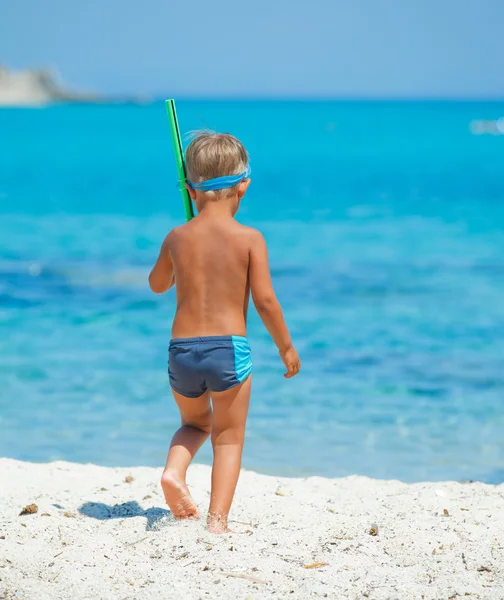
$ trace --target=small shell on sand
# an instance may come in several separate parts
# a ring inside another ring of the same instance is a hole
[[[27,515],[30,514],[34,514],[38,512],[38,507],[36,504],[32,503],[32,504],[25,506],[19,514],[19,516]]]

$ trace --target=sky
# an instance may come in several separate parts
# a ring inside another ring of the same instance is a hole
[[[249,0],[88,0],[0,0],[0,62],[12,68],[45,67],[55,68],[65,83],[79,90],[115,94],[140,94],[150,96],[204,97],[421,98],[504,98],[504,0]]]

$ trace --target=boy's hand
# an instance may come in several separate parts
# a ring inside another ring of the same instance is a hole
[[[287,371],[284,375],[285,378],[291,378],[298,374],[300,370],[301,365],[299,357],[297,352],[293,346],[291,346],[284,351],[280,351],[280,356],[284,364],[287,369]]]

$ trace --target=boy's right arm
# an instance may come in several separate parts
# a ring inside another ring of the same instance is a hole
[[[282,310],[274,292],[269,268],[267,247],[263,236],[258,232],[254,230],[250,251],[250,265],[249,272],[252,297],[256,310],[279,350],[282,360],[287,369],[286,378],[292,377],[300,371],[300,361],[297,353],[293,346],[292,341],[283,316]]]
[[[162,245],[156,262],[149,276],[149,284],[152,291],[157,294],[160,294],[165,292],[175,284],[174,268],[170,252],[170,234],[168,234],[165,239]]]

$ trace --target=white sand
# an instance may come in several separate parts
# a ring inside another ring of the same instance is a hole
[[[453,483],[408,485],[393,481],[377,481],[361,477],[338,479],[283,479],[243,472],[232,512],[233,526],[239,533],[216,537],[205,531],[203,522],[174,522],[167,516],[159,484],[160,470],[149,468],[115,469],[59,462],[39,465],[0,458],[0,599],[193,599],[332,598],[407,599],[504,598],[504,486]],[[210,469],[197,465],[190,470],[189,483],[197,504],[204,510],[208,502]],[[31,503],[38,504],[38,514],[18,516],[22,508]],[[368,533],[373,522],[380,528],[376,538]],[[328,565],[306,570],[304,566],[319,562]],[[123,480],[130,474],[135,478],[129,484]]]

